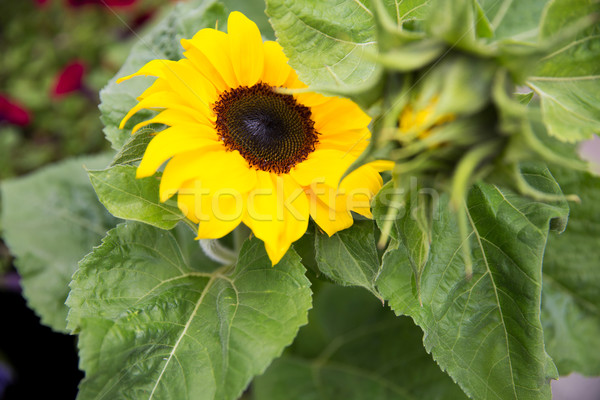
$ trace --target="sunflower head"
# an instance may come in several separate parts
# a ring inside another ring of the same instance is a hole
[[[119,79],[124,80],[148,74],[158,79],[138,97],[139,103],[122,119],[121,128],[140,108],[159,110],[156,116],[133,127],[133,134],[143,126],[155,123],[166,124],[168,128],[156,134],[149,144],[137,171],[137,177],[151,176],[166,162],[160,184],[160,200],[165,201],[176,194],[179,207],[187,218],[198,224],[198,238],[221,238],[243,222],[263,241],[273,265],[280,260],[293,242],[305,234],[310,216],[328,236],[353,224],[352,211],[370,217],[370,200],[383,183],[374,166],[364,165],[341,180],[344,173],[366,147],[370,138],[368,126],[370,119],[353,101],[304,91],[284,95],[278,88],[296,89],[307,88],[289,65],[281,47],[274,41],[263,41],[257,26],[240,12],[232,12],[228,20],[228,33],[204,28],[191,39],[182,41],[185,57],[178,61],[153,60],[132,75]]]

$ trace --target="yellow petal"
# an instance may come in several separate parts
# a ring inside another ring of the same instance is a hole
[[[207,126],[200,125],[192,126],[184,126],[178,125],[159,132],[149,143],[136,173],[136,178],[141,178],[153,175],[160,166],[166,161],[177,154],[200,149],[209,146],[219,145],[219,140],[215,130]]]
[[[220,238],[228,234],[241,223],[244,212],[244,200],[240,194],[237,199],[229,196],[207,196],[203,203],[203,209],[206,213],[205,218],[199,221],[197,239],[213,239]]]
[[[127,121],[137,112],[142,109],[164,109],[166,108],[175,109],[189,113],[189,114],[198,113],[199,111],[195,110],[182,102],[179,96],[172,92],[164,91],[166,92],[161,92],[155,93],[143,99],[127,113],[121,122],[119,128],[123,129]]]
[[[164,78],[168,83],[174,92],[178,94],[180,98],[193,108],[205,112],[211,109],[212,105],[218,98],[214,85],[203,76],[194,68],[190,66],[188,60],[183,59],[163,70],[163,74]]]
[[[367,128],[359,130],[351,130],[331,135],[325,134],[321,134],[319,137],[319,149],[333,149],[349,153],[356,158],[366,149],[369,143],[370,132]]]
[[[256,186],[256,171],[248,167],[247,163],[237,151],[226,151],[221,143],[214,146],[208,146],[200,150],[183,153],[175,155],[167,164],[162,175],[160,187],[160,199],[164,202],[176,192],[186,182],[190,180],[196,180],[211,192],[220,189],[229,190],[233,192],[246,193]]]
[[[178,205],[183,214],[189,219],[198,224],[197,239],[215,239],[225,236],[238,226],[242,219],[244,212],[245,198],[240,194],[233,196],[228,193],[221,193],[217,192],[213,195],[207,194],[202,185],[195,181],[187,181],[180,189],[178,196]]]
[[[293,242],[304,234],[308,226],[309,210],[308,200],[304,192],[293,179],[285,175],[278,176],[264,171],[257,171],[257,188],[248,194],[246,213],[243,220],[245,224],[251,228],[255,236],[264,241],[269,257],[274,265],[283,257]]]
[[[163,71],[167,68],[171,67],[177,63],[176,61],[157,59],[151,61],[147,63],[136,72],[127,76],[120,78],[115,82],[120,83],[133,77],[142,76],[150,76],[159,77],[163,76]]]
[[[191,114],[175,109],[165,109],[153,118],[141,122],[134,126],[131,133],[134,134],[140,129],[146,126],[154,123],[168,125],[168,126],[181,125],[187,126],[200,124],[208,126],[214,127],[214,121],[209,117],[199,112]]]
[[[257,181],[256,188],[248,193],[246,213],[243,220],[246,225],[251,228],[255,236],[267,243],[272,244],[276,243],[280,232],[282,231],[283,225],[282,221],[277,218],[278,199],[276,188],[269,172],[259,170],[257,173]]]
[[[311,197],[310,212],[312,218],[322,230],[330,236],[339,231],[350,227],[353,223],[353,219],[351,213],[348,211],[337,211],[328,207],[325,203],[315,197]]]
[[[230,39],[226,33],[212,29],[202,29],[190,40],[182,41],[182,44],[186,50],[190,50],[192,46],[199,50],[218,72],[228,87],[233,88],[240,86],[234,72],[229,50],[230,44]],[[197,59],[193,63],[200,63],[204,60]]]
[[[307,159],[297,165],[290,171],[290,175],[303,187],[307,187],[313,184],[323,183],[333,188],[337,188],[341,177],[350,165],[356,159],[351,155],[339,150],[326,149],[322,150],[319,149],[310,154]]]
[[[353,172],[342,180],[338,188],[334,188],[323,184],[312,184],[309,189],[312,196],[317,198],[331,209],[338,212],[347,211],[354,211],[362,215],[369,217],[371,216],[370,205],[371,198],[380,190],[383,182],[381,177],[377,171],[369,166],[363,166]]]
[[[350,100],[336,97],[330,97],[327,102],[311,107],[312,117],[315,122],[315,129],[322,134],[332,134],[345,131],[365,128],[370,123],[371,119],[360,107]]]
[[[228,23],[228,31],[231,59],[234,71],[238,81],[241,86],[251,86],[257,83],[262,76],[264,64],[264,53],[262,39],[260,32],[256,24],[239,12],[233,12],[229,14]]]
[[[271,86],[283,86],[290,74],[291,68],[288,64],[288,59],[285,55],[281,46],[277,42],[271,41],[266,41],[263,46],[264,50],[264,69],[261,80]]]
[[[213,64],[211,61],[202,51],[191,44],[185,44],[191,42],[183,38],[180,43],[187,49],[183,54],[206,79],[213,83],[213,85],[217,88],[218,92],[222,92],[226,90],[230,87],[224,79],[222,75]]]
[[[393,161],[385,160],[378,160],[367,164],[379,172],[388,171],[393,169],[395,164]]]
[[[356,212],[368,218],[372,217],[370,206],[371,200],[375,194],[377,194],[383,185],[383,181],[378,171],[369,165],[365,165],[354,171],[342,180],[340,187],[340,191],[344,192],[345,196],[345,205],[346,209]]]
[[[323,95],[318,93],[312,92],[305,93],[301,93],[293,94],[298,103],[307,107],[311,107],[319,105],[329,101],[329,97]]]
[[[137,97],[137,100],[140,101],[146,98],[155,93],[160,92],[171,91],[171,88],[165,80],[160,78],[155,80],[153,84],[149,87],[141,94]]]
[[[307,87],[298,77],[297,73],[292,69],[288,78],[283,86],[287,88],[305,88]]]
[[[241,221],[245,208],[245,197],[240,194],[234,195],[220,191],[209,194],[201,184],[200,182],[192,181],[187,181],[180,189],[178,193],[178,206],[184,215],[195,223],[199,224],[197,239],[211,239],[223,237],[232,231]]]
[[[285,223],[284,237],[280,238],[283,245],[294,242],[304,235],[307,230],[310,212],[308,198],[303,188],[298,185],[293,178],[288,175],[281,175],[276,177],[276,184],[279,192],[283,191],[283,216]]]

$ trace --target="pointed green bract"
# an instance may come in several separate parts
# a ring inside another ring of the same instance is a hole
[[[101,202],[113,215],[124,219],[142,222],[164,229],[171,229],[180,221],[185,218],[172,199],[164,203],[159,201],[159,188],[160,182],[159,177],[155,176],[140,179],[136,178],[136,167],[128,165],[118,165],[104,170],[88,171],[91,182]]]
[[[565,193],[577,193],[581,199],[581,203],[571,203],[569,220],[565,233],[550,235],[544,258],[543,277],[542,318],[547,349],[556,364],[560,375],[567,375],[572,372],[593,376],[600,375],[600,361],[597,352],[590,350],[600,348],[600,267],[596,256],[598,249],[598,239],[600,235],[600,178],[590,174],[556,167],[551,170]]]
[[[472,188],[467,200],[468,234],[473,264],[473,276],[469,281],[465,274],[461,237],[458,232],[456,215],[449,207],[447,196],[442,194],[432,224],[432,239],[428,262],[424,266],[420,282],[422,307],[414,291],[414,278],[406,247],[401,241],[393,240],[384,256],[382,272],[377,282],[380,292],[397,314],[410,315],[425,333],[424,345],[441,367],[474,399],[549,399],[551,395],[549,381],[557,376],[556,370],[545,351],[540,314],[542,271],[542,259],[551,219],[565,219],[569,209],[564,202],[553,205],[535,202],[493,185],[479,183]],[[546,168],[530,165],[522,169],[530,185],[545,193],[560,194],[560,189]]]
[[[80,386],[79,400],[107,397],[116,399],[133,398],[158,399],[237,399],[255,374],[260,374],[292,341],[301,325],[307,323],[307,312],[311,305],[310,283],[304,275],[305,270],[294,251],[289,251],[276,267],[272,267],[261,241],[255,239],[245,242],[235,267],[221,267],[205,273],[187,262],[171,233],[138,223],[126,223],[111,231],[100,247],[82,261],[71,285],[69,327],[79,333],[80,365],[86,372],[86,377]]]
[[[103,206],[99,203],[87,176],[85,167],[101,167],[110,162],[110,155],[100,155],[67,160],[42,169],[28,176],[5,181],[0,185],[2,200],[2,218],[3,236],[16,260],[15,265],[22,278],[21,282],[28,304],[41,318],[42,322],[57,331],[65,331],[66,327],[67,308],[64,304],[69,291],[68,284],[79,260],[92,251],[93,247],[99,244],[106,231],[116,224],[116,220],[107,213]]]
[[[252,388],[255,400],[285,400],[326,399],[330,400],[367,399],[390,400],[410,399],[445,400],[459,400],[467,398],[448,376],[441,371],[422,347],[422,332],[406,317],[397,318],[377,300],[367,292],[354,288],[346,288],[330,285],[324,285],[316,292],[314,309],[310,313],[308,326],[302,328],[290,351],[280,359],[275,361],[265,374],[257,378]]]

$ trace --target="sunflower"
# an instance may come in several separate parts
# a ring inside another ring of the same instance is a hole
[[[169,126],[151,139],[137,171],[137,178],[152,176],[166,161],[160,184],[160,200],[164,202],[176,194],[179,207],[187,218],[198,224],[198,239],[214,239],[223,237],[243,222],[262,240],[273,265],[280,260],[293,242],[306,232],[310,216],[328,236],[353,225],[352,211],[371,218],[370,200],[383,184],[377,169],[370,165],[362,166],[341,180],[344,173],[366,147],[370,138],[370,118],[353,101],[300,90],[286,92],[280,88],[295,89],[306,88],[288,62],[280,45],[273,41],[263,41],[257,26],[238,11],[228,17],[228,33],[212,29],[202,29],[190,40],[183,39],[184,57],[180,61],[153,60],[132,75],[122,78],[118,82],[137,76],[155,76],[157,80],[138,97],[139,102],[124,118],[121,127],[140,109],[160,110],[156,116],[135,126],[132,133],[149,124],[158,123]]]

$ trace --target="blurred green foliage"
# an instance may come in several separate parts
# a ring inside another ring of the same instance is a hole
[[[92,4],[74,7],[62,0],[50,0],[41,5],[36,0],[0,1],[0,94],[17,102],[29,112],[31,120],[26,126],[16,126],[0,121],[0,179],[23,174],[38,168],[43,165],[72,155],[97,152],[109,147],[101,132],[102,126],[99,117],[97,93],[116,72],[122,64],[137,33],[154,14],[158,6],[167,3],[159,0],[141,0],[128,7],[113,8]],[[57,97],[52,94],[57,77],[65,66],[74,61],[81,61],[86,67],[83,81],[84,89]]]
[[[12,125],[0,117],[0,181],[35,170],[46,164],[74,155],[97,153],[110,147],[104,138],[98,105],[98,92],[119,69],[140,33],[169,2],[162,0],[139,0],[129,7],[107,7],[100,4],[88,4],[77,7],[70,6],[66,0],[48,0],[44,3],[34,0],[0,1],[0,95],[16,102],[28,112],[31,118],[29,123],[24,126]],[[86,67],[83,79],[83,89],[57,97],[52,95],[57,78],[66,65],[75,61],[82,62]],[[8,250],[0,238],[0,274],[11,268],[12,258]]]

